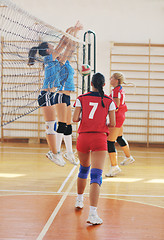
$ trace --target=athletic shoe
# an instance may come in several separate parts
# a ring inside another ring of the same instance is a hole
[[[87,223],[89,223],[93,225],[96,225],[104,223],[103,222],[103,221],[97,214],[97,213],[93,215],[90,214],[87,220]]]
[[[128,165],[134,162],[135,161],[133,157],[131,155],[129,158],[125,157],[124,160],[119,164],[124,165]]]
[[[47,159],[48,158],[53,162],[58,165],[63,167],[66,163],[60,154],[61,153],[57,153],[55,154],[51,152],[53,151],[49,151],[46,155]]]
[[[84,207],[83,201],[76,199],[75,207],[81,209]]]
[[[74,154],[75,153],[65,153],[64,156],[69,162],[75,165],[78,165],[79,164],[79,160],[76,161]]]
[[[116,176],[119,172],[120,174],[121,170],[118,165],[114,166],[111,166],[111,168],[107,174],[104,175],[107,177],[111,177]]]

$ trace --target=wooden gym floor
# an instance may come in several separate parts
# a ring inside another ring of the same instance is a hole
[[[49,147],[45,144],[5,143],[0,143],[0,240],[66,240],[164,240],[164,148],[158,148],[131,147],[131,152],[136,161],[130,165],[121,167],[122,171],[117,177],[107,178],[104,175],[109,169],[109,158],[107,157],[103,175],[103,180],[98,208],[99,215],[104,221],[102,225],[92,226],[86,223],[89,209],[89,201],[88,197],[89,187],[89,179],[85,193],[84,206],[83,210],[76,210],[74,207],[76,196],[76,180],[78,171],[78,167],[72,165],[67,161],[66,167],[59,167],[45,157]],[[120,162],[123,158],[123,152],[118,148],[118,161]]]

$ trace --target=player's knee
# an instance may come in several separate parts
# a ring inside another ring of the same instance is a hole
[[[117,139],[118,144],[122,147],[126,146],[127,145],[127,141],[122,137],[124,136],[119,136]]]
[[[71,125],[66,125],[64,135],[71,135],[72,133],[72,125],[70,124]]]
[[[79,172],[78,177],[83,179],[87,179],[90,169],[90,165],[89,167],[85,167],[80,164]]]
[[[116,152],[115,145],[115,141],[107,141],[108,151],[109,153]]]
[[[64,133],[65,132],[66,124],[67,123],[59,122],[58,121],[58,125],[57,132],[60,133]]]
[[[91,179],[90,184],[95,183],[99,184],[100,187],[102,183],[102,170],[101,169],[93,168],[91,170],[91,175],[90,173]]]
[[[48,135],[52,135],[56,134],[56,131],[57,125],[56,121],[47,121],[46,123],[45,121],[46,133]]]

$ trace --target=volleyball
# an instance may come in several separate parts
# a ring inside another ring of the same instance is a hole
[[[91,73],[91,69],[90,65],[86,64],[83,64],[81,67],[81,73],[83,76],[87,76],[88,75]]]

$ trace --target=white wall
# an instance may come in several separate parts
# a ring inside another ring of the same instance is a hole
[[[163,28],[164,18],[164,0],[91,0],[41,0],[13,0],[14,3],[23,8],[38,18],[64,31],[69,26],[75,24],[76,20],[80,20],[84,26],[84,30],[83,33],[88,30],[92,30],[96,33],[97,45],[97,70],[103,73],[108,81],[109,77],[109,61],[110,41],[121,42],[145,42],[147,43],[150,38],[152,43],[164,43],[164,32]],[[106,93],[108,90],[108,82],[106,85]],[[81,34],[81,39],[83,39],[83,34]]]

